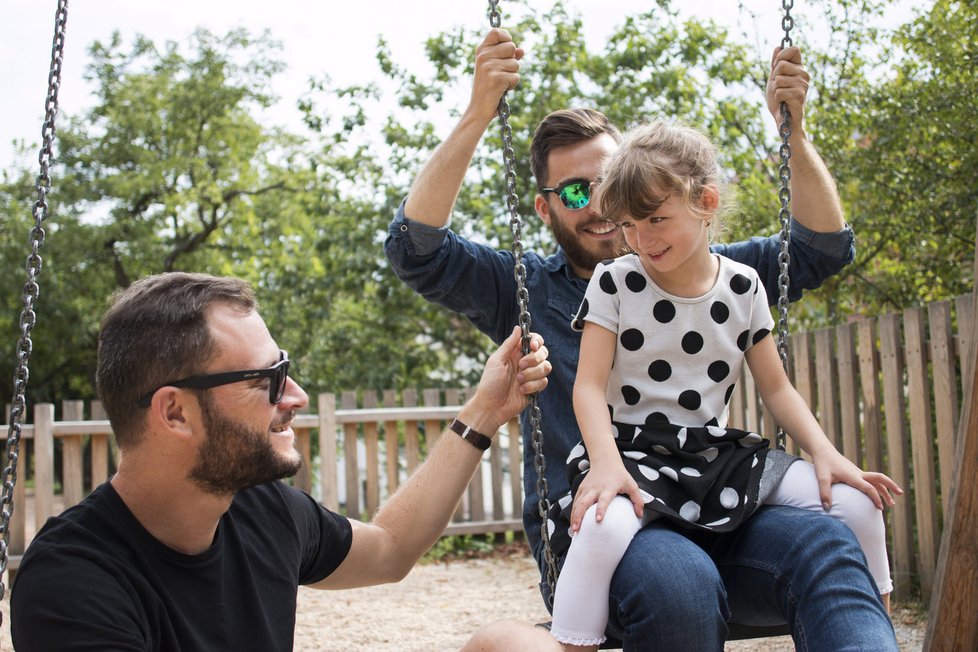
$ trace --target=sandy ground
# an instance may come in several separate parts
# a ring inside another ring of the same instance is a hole
[[[532,560],[525,554],[512,553],[489,558],[457,560],[420,565],[400,584],[332,592],[300,588],[294,650],[397,652],[433,652],[458,650],[472,632],[484,624],[502,618],[514,618],[530,622],[549,620],[536,587],[538,576]],[[911,612],[897,607],[894,617],[901,652],[919,652],[922,648],[925,625]],[[794,650],[789,636],[727,643],[727,652],[771,652]],[[11,650],[6,598],[2,604],[3,626],[0,632],[0,650]]]

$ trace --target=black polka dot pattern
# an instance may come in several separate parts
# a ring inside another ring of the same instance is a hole
[[[668,381],[672,374],[672,369],[670,364],[664,360],[657,360],[650,364],[648,371],[648,375],[653,381],[662,382]]]
[[[747,277],[741,274],[735,274],[730,281],[730,287],[733,292],[738,295],[742,295],[748,292],[751,288],[751,280]]]
[[[681,393],[678,401],[680,405],[688,410],[697,410],[701,404],[701,397],[699,393],[694,390],[686,390]]]
[[[765,338],[770,334],[770,330],[766,329],[761,329],[754,333],[752,340],[752,344],[756,344],[761,341]]]
[[[714,322],[722,325],[727,321],[730,315],[730,309],[723,301],[715,301],[710,308],[710,315]]]
[[[607,392],[613,435],[626,469],[638,485],[647,509],[686,526],[724,532],[737,526],[756,507],[756,489],[768,444],[757,435],[726,427],[726,413],[744,363],[744,352],[769,334],[774,325],[755,271],[722,257],[716,285],[701,297],[675,297],[660,289],[642,267],[637,256],[625,256],[596,271],[577,316],[616,333],[617,343]],[[569,493],[553,503],[547,526],[555,533],[556,551],[568,539],[564,520],[573,505]],[[574,489],[591,468],[585,447],[579,444],[568,459],[568,477]]]
[[[623,347],[628,351],[634,352],[639,350],[643,346],[645,339],[641,331],[637,329],[629,329],[621,333],[620,341]]]
[[[705,341],[700,333],[694,331],[690,331],[684,335],[681,342],[682,350],[691,355],[699,353],[702,349]]]
[[[660,412],[653,412],[648,415],[645,420],[645,424],[649,425],[660,424],[665,424],[669,423],[668,417],[664,414]]]
[[[660,323],[665,324],[671,322],[675,317],[676,313],[676,309],[671,301],[663,300],[656,303],[653,308],[653,317]]]
[[[745,352],[747,348],[750,334],[748,330],[744,330],[738,335],[737,340],[737,345],[741,352]]]
[[[629,272],[625,278],[626,287],[633,293],[639,293],[645,290],[648,285],[645,276],[637,272]]]
[[[755,297],[752,292],[759,283],[753,270],[721,258],[720,273],[714,288],[701,297],[689,298],[672,296],[659,288],[644,271],[638,256],[625,256],[597,269],[577,315],[617,334],[616,350],[609,379],[608,394],[616,423],[651,425],[667,423],[700,428],[708,423],[721,430],[725,427],[726,411],[744,362],[744,353],[755,341],[755,333],[768,333],[773,324],[764,292]]]
[[[711,380],[718,383],[727,378],[730,373],[730,366],[726,362],[722,361],[716,361],[710,364],[708,368],[707,373]]]
[[[628,385],[624,385],[621,390],[623,399],[627,405],[634,406],[641,400],[641,394],[635,387]]]

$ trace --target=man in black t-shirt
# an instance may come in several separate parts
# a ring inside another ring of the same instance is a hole
[[[526,406],[526,395],[545,388],[550,367],[541,338],[533,335],[530,354],[521,355],[519,329],[490,357],[477,390],[451,427],[462,436],[442,436],[426,461],[368,524],[350,520],[324,509],[309,496],[279,481],[297,472],[302,459],[293,445],[292,419],[309,397],[288,375],[288,354],[278,348],[258,313],[253,290],[242,280],[173,272],[142,279],[117,295],[102,322],[96,383],[120,450],[118,472],[79,504],[47,522],[27,550],[11,593],[12,637],[16,650],[293,650],[297,587],[344,588],[399,581],[440,536],[494,432]]]

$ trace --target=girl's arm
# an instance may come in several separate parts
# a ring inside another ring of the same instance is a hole
[[[776,421],[813,460],[819,487],[820,499],[826,510],[831,506],[831,485],[836,482],[843,482],[865,493],[879,509],[895,503],[892,494],[900,495],[904,492],[892,479],[881,473],[863,471],[837,451],[833,444],[826,436],[802,397],[791,384],[784,371],[773,337],[767,337],[747,350],[745,357],[756,385],[764,403]]]
[[[596,520],[600,522],[609,503],[616,495],[623,494],[632,499],[637,516],[641,516],[645,504],[634,479],[627,473],[614,440],[606,395],[607,388],[616,347],[617,334],[591,322],[586,322],[582,336],[578,369],[573,392],[573,403],[576,416],[590,460],[590,469],[575,494],[571,517],[571,530],[576,532],[587,509],[597,502]]]

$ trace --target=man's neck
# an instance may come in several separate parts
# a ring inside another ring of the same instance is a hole
[[[186,478],[166,478],[150,469],[140,469],[138,476],[121,461],[119,471],[110,481],[115,490],[131,512],[145,529],[161,543],[181,553],[190,555],[204,553],[213,543],[220,519],[230,506],[233,496],[219,496],[202,491]]]

